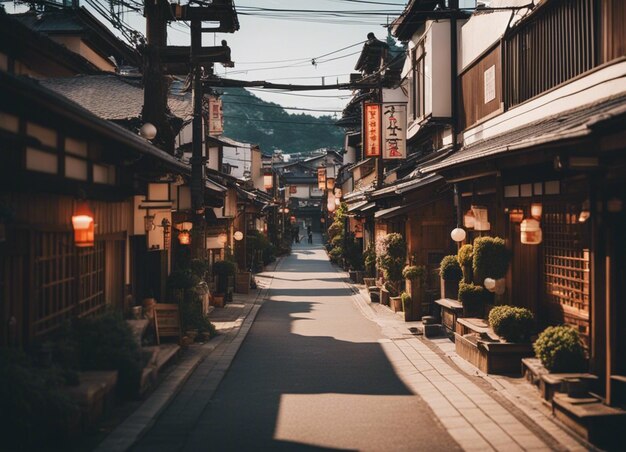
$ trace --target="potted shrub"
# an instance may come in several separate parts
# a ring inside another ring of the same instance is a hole
[[[545,329],[539,336],[533,346],[536,355],[540,360],[544,367],[551,372],[559,373],[576,372],[581,372],[585,370],[586,366],[586,361],[585,350],[580,338],[579,332],[569,326],[553,326]]]
[[[375,247],[369,244],[363,253],[363,258],[365,270],[366,275],[375,279],[376,273],[375,275],[376,269],[376,256]]]
[[[406,292],[411,302],[409,305],[403,305],[403,310],[405,314],[405,321],[413,321],[421,318],[422,312],[422,305],[424,297],[424,284],[426,277],[426,268],[423,266],[408,265],[403,269],[402,276],[405,280]]]
[[[472,261],[473,279],[475,284],[484,284],[485,278],[491,278],[495,280],[499,280],[504,278],[506,274],[510,258],[510,253],[506,248],[505,241],[498,237],[487,237],[480,237],[475,239],[473,247],[473,257]],[[504,288],[503,284],[499,283],[500,287]]]
[[[376,243],[376,262],[378,267],[382,272],[385,280],[388,286],[387,288],[392,295],[397,297],[400,292],[400,288],[402,277],[402,272],[406,259],[406,243],[401,234],[395,233],[391,233],[378,239]]]
[[[440,275],[441,289],[441,298],[456,299],[458,298],[459,288],[459,282],[463,277],[462,270],[455,255],[444,256],[441,262],[439,271]]]
[[[493,330],[500,338],[510,342],[529,342],[533,327],[534,318],[532,312],[525,308],[505,305],[494,307],[489,313],[488,318],[489,324]]]
[[[464,244],[459,250],[457,254],[458,261],[462,269],[463,275],[463,281],[468,284],[472,282],[473,278],[472,279],[473,273],[472,269],[473,261],[473,246],[470,244]]]
[[[391,291],[393,290],[393,286],[390,283],[386,282],[381,286],[380,291],[380,303],[387,306],[390,304]]]
[[[462,282],[459,284],[458,299],[463,306],[463,317],[484,317],[485,307],[488,302],[490,301],[491,295],[485,288],[479,285],[467,284]]]
[[[412,299],[408,292],[402,292],[402,294],[400,295],[402,307],[402,310],[405,314],[405,321],[409,321],[406,317],[406,313],[411,310],[412,303]]]

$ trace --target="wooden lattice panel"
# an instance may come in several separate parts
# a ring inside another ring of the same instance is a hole
[[[79,308],[78,315],[82,317],[99,311],[105,308],[104,286],[105,282],[104,274],[105,262],[105,244],[102,240],[95,243],[94,247],[81,249],[78,254],[78,268],[79,278],[78,301]]]
[[[582,239],[586,225],[578,222],[578,216],[574,213],[568,211],[565,206],[547,206],[543,216],[544,252],[544,271],[545,291],[550,307],[552,322],[569,324],[577,328],[582,335],[584,340],[588,343],[589,331],[590,275],[590,251],[582,245]]]

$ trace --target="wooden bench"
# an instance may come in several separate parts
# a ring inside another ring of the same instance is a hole
[[[441,318],[441,322],[446,331],[452,336],[455,332],[457,319],[463,315],[463,305],[459,301],[446,298],[435,300],[435,303],[440,306]]]

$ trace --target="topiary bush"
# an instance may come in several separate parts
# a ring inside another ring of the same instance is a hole
[[[363,254],[365,270],[372,276],[375,270],[376,260],[376,256],[375,247],[369,244]]]
[[[553,326],[545,329],[539,336],[533,345],[535,353],[545,367],[551,372],[559,373],[584,371],[586,367],[586,361],[585,350],[580,338],[579,332],[569,326]]]
[[[482,316],[484,313],[485,304],[489,302],[491,297],[491,293],[481,286],[472,284],[469,284],[461,282],[459,285],[459,292],[458,296],[459,302],[463,304],[463,308],[467,315]]]
[[[528,342],[533,328],[534,317],[531,311],[525,308],[504,305],[494,307],[489,313],[488,320],[490,325],[495,333],[509,342]]]
[[[473,249],[473,247],[471,244],[466,244],[461,247],[458,251],[457,256],[458,261],[462,268],[463,274],[463,279],[465,283],[470,283],[472,280]]]
[[[426,274],[426,268],[423,266],[408,265],[403,268],[402,274],[402,278],[410,280],[417,280],[424,281]]]
[[[330,261],[333,263],[338,264],[340,263],[344,252],[342,247],[340,246],[336,246],[330,250],[328,254],[329,254]]]
[[[503,278],[506,274],[510,258],[510,253],[506,248],[505,241],[498,237],[479,237],[475,239],[473,247],[473,260],[472,264],[474,276],[474,282],[482,284],[485,278],[491,278],[496,279]]]
[[[29,358],[22,352],[14,349],[0,348],[0,433],[2,437],[2,450],[73,450],[69,435],[72,426],[78,422],[79,406],[62,391],[64,384],[62,374],[55,368],[43,368],[35,367]]]
[[[440,264],[440,268],[439,272],[442,279],[450,281],[459,281],[463,278],[462,270],[457,259],[456,255],[450,255],[443,258]]]
[[[75,340],[79,345],[79,355],[81,370],[119,370],[117,388],[119,394],[127,398],[135,398],[139,392],[140,379],[143,365],[140,347],[135,340],[131,329],[120,314],[112,310],[100,316],[80,319],[76,321],[73,332]]]
[[[376,263],[378,267],[383,273],[385,280],[393,283],[396,287],[394,291],[397,295],[399,291],[397,287],[402,278],[402,272],[406,259],[406,243],[402,235],[398,233],[391,233],[379,238],[376,243]]]

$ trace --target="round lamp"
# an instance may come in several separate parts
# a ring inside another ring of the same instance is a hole
[[[151,140],[155,138],[157,134],[157,130],[155,126],[152,124],[148,122],[143,125],[140,129],[139,134],[144,138],[148,140]]]
[[[80,202],[77,206],[74,214],[71,219],[74,232],[74,239],[76,247],[90,247],[94,246],[94,230],[95,226],[93,213],[86,202]]]
[[[238,241],[241,241],[243,238],[243,233],[240,231],[236,231],[234,234],[234,239]]]
[[[494,292],[496,287],[496,283],[495,279],[491,278],[485,278],[484,283],[484,288],[491,292]]]
[[[464,241],[466,237],[466,233],[464,229],[458,227],[452,230],[450,235],[453,241],[458,242]]]

